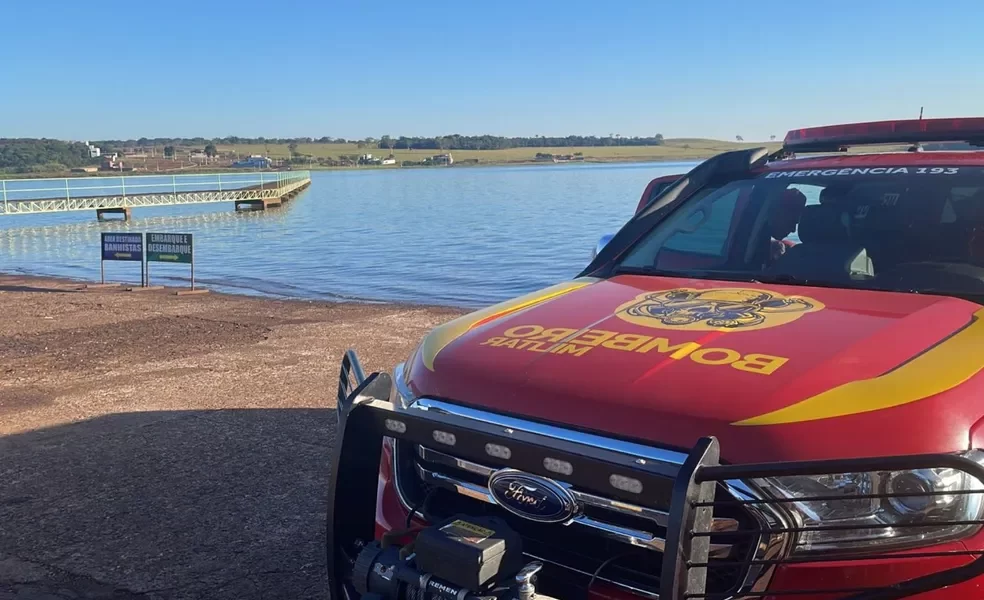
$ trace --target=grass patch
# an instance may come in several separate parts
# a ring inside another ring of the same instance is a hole
[[[450,150],[456,162],[476,160],[481,164],[502,164],[535,162],[536,153],[563,154],[583,153],[585,161],[601,162],[635,161],[665,161],[701,159],[732,150],[762,146],[774,150],[780,147],[780,143],[741,143],[704,139],[670,139],[660,146],[544,147],[530,147],[495,150]],[[300,144],[297,148],[298,153],[320,158],[369,153],[384,157],[390,154],[390,150],[383,148],[359,148],[357,144]],[[287,144],[242,144],[218,147],[220,152],[236,152],[243,156],[257,154],[276,159],[290,157]],[[399,163],[405,160],[418,161],[440,152],[436,150],[405,150],[396,149],[391,152]]]

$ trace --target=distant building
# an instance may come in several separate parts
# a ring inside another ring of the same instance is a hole
[[[89,158],[97,158],[101,156],[101,150],[100,148],[90,144],[86,140],[85,144],[88,150]]]
[[[454,161],[452,155],[449,153],[432,156],[431,160],[434,164],[443,165],[452,165]]]
[[[122,160],[117,160],[117,155],[115,152],[112,157],[106,156],[102,157],[103,161],[100,170],[125,171],[133,171],[134,167],[126,167]]]
[[[269,168],[273,162],[269,158],[257,155],[252,155],[250,157],[236,161],[230,166],[237,168]]]

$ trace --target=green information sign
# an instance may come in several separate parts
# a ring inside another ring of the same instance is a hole
[[[193,264],[193,234],[167,233],[146,233],[146,261]]]

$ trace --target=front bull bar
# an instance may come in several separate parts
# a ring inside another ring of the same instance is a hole
[[[757,541],[778,533],[797,535],[811,531],[845,528],[837,525],[798,527],[779,524],[725,533],[711,531],[716,508],[725,505],[772,505],[781,509],[795,501],[819,501],[820,497],[716,500],[715,489],[724,482],[801,475],[815,475],[939,468],[952,468],[984,482],[984,467],[965,457],[948,454],[721,466],[719,442],[713,437],[700,438],[680,468],[638,460],[631,456],[528,432],[499,427],[441,412],[403,409],[390,403],[393,381],[387,373],[373,373],[364,379],[357,357],[350,351],[345,357],[340,375],[337,434],[333,451],[327,517],[328,576],[332,599],[357,599],[347,579],[362,541],[374,539],[378,474],[384,437],[451,449],[462,458],[486,457],[485,444],[507,445],[511,450],[510,467],[546,477],[557,478],[544,468],[544,457],[571,462],[574,471],[564,482],[586,489],[605,490],[613,474],[640,482],[642,490],[659,488],[658,479],[674,478],[660,579],[660,600],[725,600],[740,592],[743,597],[800,597],[811,594],[833,594],[848,600],[896,600],[962,583],[984,574],[984,550],[908,551],[875,551],[857,555],[794,557],[787,553],[776,558],[739,560],[739,566],[768,568],[806,563],[968,557],[964,564],[883,587],[855,587],[707,592],[710,535],[753,536]],[[872,493],[852,498],[881,498],[940,495],[945,492],[918,493]],[[660,500],[641,493],[634,503],[659,510]],[[984,524],[982,519],[962,521],[933,521],[938,526]]]

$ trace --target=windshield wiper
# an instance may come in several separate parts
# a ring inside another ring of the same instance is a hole
[[[695,273],[691,271],[682,271],[662,269],[654,267],[644,266],[620,266],[613,269],[613,274],[630,274],[658,276],[677,277],[690,277]]]
[[[768,275],[758,274],[750,275],[750,280],[756,283],[767,284],[793,285],[819,287],[832,288],[854,288],[863,287],[860,282],[848,281],[836,281],[822,280],[800,277],[786,273]]]
[[[782,274],[767,275],[757,274],[751,276],[752,280],[757,283],[786,284],[799,285],[814,285],[816,284],[814,280],[784,273]]]
[[[832,288],[854,288],[865,287],[862,282],[842,281],[833,281],[796,276],[788,273],[764,274],[760,271],[722,270],[669,270],[646,266],[621,266],[614,269],[613,275],[630,274],[682,278],[705,279],[746,283],[806,286]]]
[[[645,266],[619,266],[613,270],[613,275],[629,274],[681,278],[707,279],[750,283],[755,281],[755,275],[747,272],[718,270],[671,270]]]

